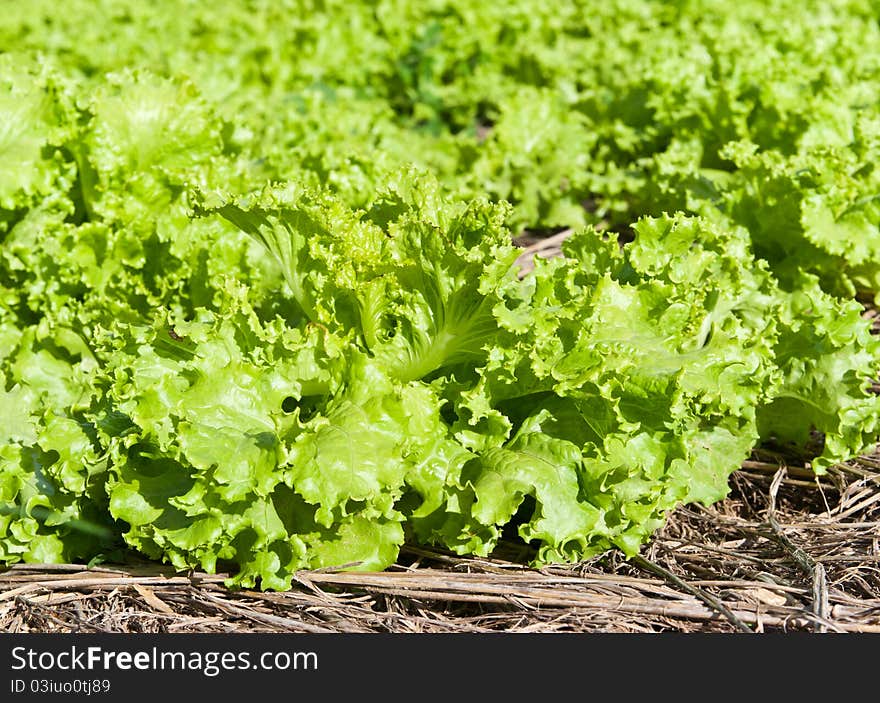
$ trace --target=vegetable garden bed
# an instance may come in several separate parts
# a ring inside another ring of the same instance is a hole
[[[571,0],[549,6],[536,2],[243,0],[210,6],[188,0],[70,0],[62,14],[53,0],[11,4],[0,23],[0,561],[0,622],[8,629],[219,630],[605,629],[876,630],[877,444],[880,437],[880,167],[880,6],[877,1]]]

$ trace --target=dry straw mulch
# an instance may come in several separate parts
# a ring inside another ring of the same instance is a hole
[[[397,565],[384,573],[312,571],[298,573],[290,592],[278,593],[226,589],[223,574],[177,574],[168,566],[146,563],[99,567],[18,565],[0,572],[0,630],[15,632],[473,632],[574,632],[743,631],[880,632],[880,453],[860,458],[818,477],[802,465],[772,453],[757,453],[732,476],[730,497],[715,506],[680,507],[637,559],[626,560],[614,553],[577,565],[530,569],[522,565],[525,548],[508,542],[491,559],[467,558],[411,547],[405,548]],[[536,253],[551,254],[568,232],[534,243],[525,241],[524,264]]]

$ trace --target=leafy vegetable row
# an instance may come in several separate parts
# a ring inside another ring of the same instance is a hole
[[[309,3],[73,2],[64,14],[37,0],[11,8],[0,30],[0,208],[0,562],[106,559],[123,546],[182,567],[235,568],[236,583],[286,589],[296,568],[330,566],[387,567],[407,540],[485,556],[511,528],[533,548],[535,562],[575,560],[616,548],[633,555],[677,504],[723,498],[730,474],[759,442],[770,441],[805,453],[819,472],[871,448],[878,437],[878,343],[856,297],[878,294],[878,95],[877,8],[870,3],[714,2],[509,3]],[[522,228],[578,227],[558,258],[521,277],[511,238]]]

